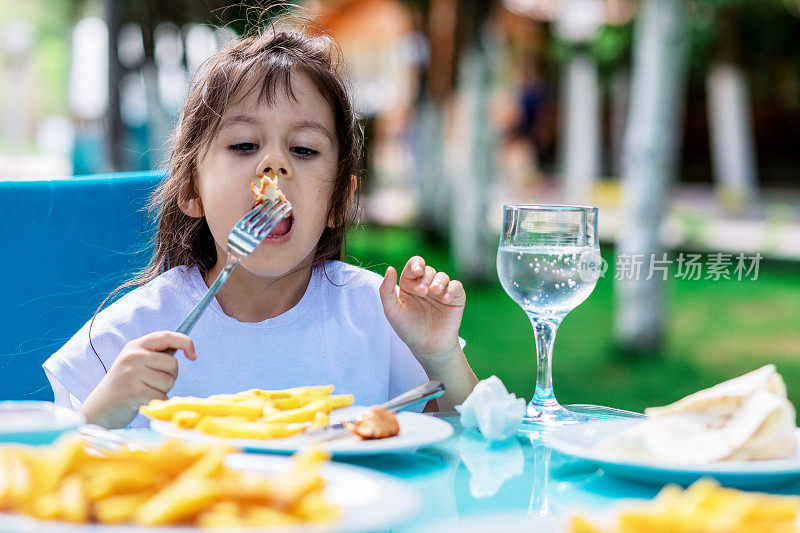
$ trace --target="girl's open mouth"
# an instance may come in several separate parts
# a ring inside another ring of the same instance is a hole
[[[270,232],[265,238],[269,240],[276,239],[276,240],[286,236],[290,233],[293,225],[293,215],[290,214],[289,216],[281,220]]]

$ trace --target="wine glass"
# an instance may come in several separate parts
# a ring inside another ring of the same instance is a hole
[[[570,411],[559,404],[554,393],[552,381],[552,349],[558,327],[566,315],[585,300],[592,292],[603,270],[597,231],[597,207],[538,205],[504,205],[503,228],[497,255],[497,270],[501,284],[510,297],[521,306],[528,316],[533,327],[537,356],[537,377],[534,395],[526,410],[525,422],[542,426],[556,426],[589,420],[586,414]]]

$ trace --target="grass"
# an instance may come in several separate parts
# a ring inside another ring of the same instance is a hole
[[[786,382],[790,398],[796,407],[800,404],[800,267],[797,263],[761,260],[758,280],[685,280],[670,278],[667,282],[667,339],[661,352],[634,357],[617,350],[613,338],[613,279],[609,276],[601,279],[590,298],[567,317],[559,330],[554,351],[554,380],[556,396],[563,403],[595,403],[640,411],[648,406],[667,404],[691,393],[769,363],[774,363]],[[479,380],[494,374],[501,378],[511,392],[530,400],[535,383],[536,364],[531,326],[523,311],[507,296],[498,282],[483,284],[465,284],[468,299],[460,333],[467,341],[466,354]],[[382,274],[389,263],[400,269],[411,255],[420,254],[434,267],[456,275],[447,246],[428,244],[417,231],[399,228],[359,227],[348,236],[348,261]],[[604,249],[604,256],[613,266],[612,254]]]

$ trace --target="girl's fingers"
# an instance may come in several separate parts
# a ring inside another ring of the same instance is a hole
[[[143,376],[143,380],[144,384],[164,394],[169,393],[175,382],[175,378],[168,373],[158,370],[149,370]]]
[[[162,352],[151,351],[147,353],[148,357],[145,363],[145,365],[153,370],[165,373],[177,379],[178,371],[178,364],[177,360],[173,355]]]
[[[414,291],[417,295],[422,296],[428,295],[429,288],[433,281],[436,274],[436,270],[429,266],[424,266],[424,273],[421,280],[416,282],[414,287]]]
[[[397,281],[397,271],[391,266],[389,266],[386,271],[384,278],[379,288],[379,294],[385,309],[394,304],[397,296],[395,289]]]
[[[182,350],[187,358],[191,360],[197,360],[197,355],[192,341],[187,335],[171,331],[159,331],[143,336],[140,340],[140,346],[147,350],[159,352],[164,352],[170,350]]]
[[[465,303],[466,297],[465,292],[460,281],[456,280],[453,280],[448,283],[446,290],[442,296],[442,300],[444,303],[457,305]]]
[[[150,392],[149,396],[153,399],[156,399],[164,401],[168,399],[167,395],[168,389],[165,391],[151,385],[147,381],[143,381],[143,386],[146,390]]]
[[[423,277],[425,273],[425,262],[423,258],[419,256],[414,256],[409,259],[404,267],[400,276],[400,281],[408,280],[415,281]]]
[[[430,292],[438,296],[445,294],[445,291],[448,286],[450,279],[446,273],[442,272],[435,273],[435,275],[430,285]]]

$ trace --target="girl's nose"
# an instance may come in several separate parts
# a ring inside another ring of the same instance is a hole
[[[292,169],[290,164],[286,158],[281,155],[268,155],[260,161],[257,171],[258,174],[263,175],[267,175],[274,174],[275,177],[282,178],[292,177]]]

